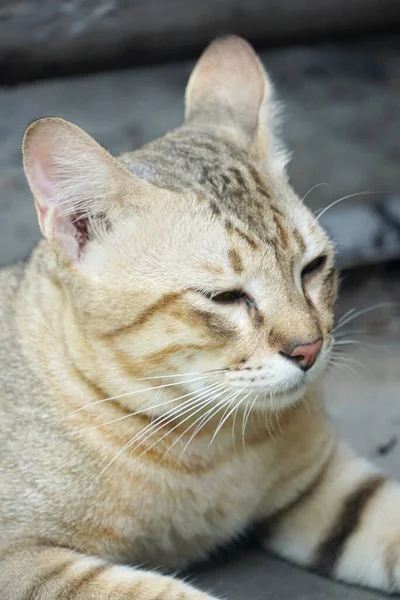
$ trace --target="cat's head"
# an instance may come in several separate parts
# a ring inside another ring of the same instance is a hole
[[[291,404],[303,394],[306,386],[324,370],[329,357],[336,285],[333,247],[324,230],[290,187],[285,172],[285,157],[274,136],[272,88],[256,55],[243,39],[231,37],[215,41],[204,53],[191,76],[186,93],[186,118],[183,126],[137,152],[115,159],[79,128],[57,117],[38,120],[27,129],[24,141],[24,165],[36,205],[40,226],[57,258],[57,278],[62,282],[67,310],[72,314],[86,342],[78,357],[93,377],[100,378],[107,389],[128,393],[136,379],[158,376],[181,382],[180,394],[204,389],[229,391],[233,402],[258,396],[266,408]]]

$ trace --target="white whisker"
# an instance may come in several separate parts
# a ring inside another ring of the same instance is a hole
[[[398,307],[399,305],[398,303],[388,302],[381,302],[358,311],[341,320],[337,326],[333,328],[333,332],[335,332],[339,329],[346,325],[346,324],[363,315],[378,309],[383,308],[394,307]]]
[[[240,394],[240,390],[239,392],[235,390],[235,391],[228,396],[229,397],[225,399],[225,408],[224,412],[221,417],[219,424],[220,424],[222,420],[230,409],[231,405],[235,403],[236,399]],[[235,405],[233,410],[236,410],[235,409],[237,405]],[[213,440],[211,440],[210,445],[212,441]],[[217,428],[218,430],[218,425]],[[214,434],[215,436],[215,431]]]
[[[138,394],[166,388],[180,385],[185,384],[193,383],[199,381],[209,378],[209,374],[201,377],[189,380],[182,381],[156,386],[151,387],[124,393],[96,401],[83,406],[75,410],[68,415],[69,417],[81,411],[105,402],[117,400],[125,397],[129,397]],[[159,379],[162,379],[161,375]]]
[[[180,436],[176,439],[172,445],[166,452],[163,456],[162,461],[165,457],[179,441],[191,428],[196,426],[197,423],[201,422],[195,430],[188,441],[177,459],[176,464],[180,464],[179,463],[182,457],[188,446],[205,424],[203,421],[210,413],[218,407],[218,405],[224,402],[224,400],[218,402],[217,405],[214,405],[215,400],[222,395],[228,391],[224,386],[224,389],[216,395],[211,398],[210,401],[213,405],[210,410],[207,411],[205,415],[203,414],[198,417],[193,423],[188,426]]]
[[[307,411],[310,418],[312,415],[311,409],[309,403],[310,398],[310,394],[308,390],[307,390],[303,398],[303,402],[304,401],[307,408]]]
[[[228,396],[226,396],[215,405],[211,407],[211,408],[206,414],[201,416],[199,420],[202,419],[202,420],[195,432],[194,432],[183,450],[180,455],[178,461],[179,462],[189,444],[198,432],[211,420],[216,416],[216,414],[225,408],[226,404],[230,405],[229,401],[237,392],[232,393],[230,395],[228,391]]]
[[[161,403],[156,403],[149,407],[145,407],[137,410],[130,413],[111,420],[107,422],[85,428],[79,429],[72,433],[82,434],[90,431],[95,430],[101,427],[105,427],[110,425],[135,416],[141,414],[147,414],[148,412],[167,405],[172,404],[191,396],[195,394],[201,393],[204,391],[211,391],[217,386],[222,385],[219,383],[214,383],[207,387],[200,390],[189,392],[176,398],[170,399]],[[69,432],[66,434],[62,434],[61,437],[72,434]],[[163,390],[159,389],[158,393]]]
[[[150,436],[154,435],[159,429],[164,427],[171,423],[177,416],[181,416],[191,410],[192,406],[198,403],[198,397],[187,401],[178,407],[157,418],[155,422],[147,426],[125,444],[114,456],[103,469],[86,491],[84,495],[86,494],[95,487],[101,478],[109,468],[125,451],[139,440],[144,434],[146,439],[140,441],[139,445],[145,443],[149,436],[145,435],[150,431]],[[177,427],[179,423],[176,427],[169,431],[160,439],[162,439]],[[183,411],[181,410],[184,406],[187,410]],[[152,445],[147,451],[153,447]],[[190,407],[187,409],[187,404]]]
[[[350,364],[354,364],[363,369],[369,375],[370,375],[370,371],[364,364],[352,357],[336,353],[332,353],[332,357],[331,360],[335,360],[337,362],[341,362],[341,363],[349,365],[350,362]]]
[[[250,403],[244,412],[244,415],[242,423],[242,441],[243,449],[246,450],[245,441],[245,434],[248,421],[250,415],[260,395],[260,393],[258,393],[254,400]],[[247,415],[246,413],[247,410]]]
[[[270,420],[271,411],[269,410],[265,410],[265,422],[267,429],[269,435],[274,439],[274,437],[272,427],[272,423]],[[267,398],[268,396],[266,391],[264,394],[264,403],[266,406],[267,402]]]
[[[369,348],[382,351],[384,352],[388,352],[388,349],[383,348],[381,345],[379,345],[367,342],[360,340],[349,339],[345,339],[345,340],[334,341],[332,346],[351,345],[360,345]]]
[[[328,184],[323,182],[321,183],[316,184],[309,189],[306,193],[301,200],[302,203],[304,203],[308,196],[317,188],[321,186],[328,185]]]
[[[207,398],[199,403],[196,400],[196,406],[194,407],[198,409],[193,412],[192,413],[191,409],[187,410],[184,414],[188,412],[191,412],[186,418],[182,421],[181,421],[160,438],[147,448],[138,456],[135,459],[135,461],[152,449],[156,445],[160,443],[163,439],[169,435],[180,426],[191,418],[199,412],[206,406],[212,402],[212,399]],[[135,452],[136,448],[144,443],[142,440],[131,452]],[[182,412],[181,414],[178,416],[182,416]]]
[[[143,444],[159,430],[165,427],[175,420],[177,416],[180,417],[191,411],[193,407],[200,406],[199,401],[206,397],[208,398],[210,391],[215,391],[214,386],[211,390],[207,389],[198,394],[193,398],[184,402],[174,409],[169,411],[155,420],[154,425],[148,430],[144,429],[131,441],[134,443],[139,442],[138,446]],[[217,390],[224,385],[222,384],[217,384]],[[146,436],[143,440],[143,433]],[[166,434],[170,433],[171,430]],[[150,435],[146,434],[150,433]]]
[[[364,195],[374,195],[381,194],[384,192],[372,191],[366,191],[364,192],[360,192],[347,195],[336,200],[326,207],[319,212],[315,219],[317,221],[331,208],[337,204],[343,202],[343,201],[357,196]]]
[[[351,367],[345,364],[339,362],[331,361],[327,369],[328,374],[332,374],[332,370],[331,367],[339,371],[341,371],[347,375],[351,374],[355,379],[359,381],[360,377],[358,373]]]
[[[243,403],[246,400],[247,396],[243,397],[238,403],[234,412],[234,415],[232,425],[232,440],[234,451],[236,452],[235,434],[236,420],[239,409],[240,410]]]
[[[340,317],[338,321],[338,325],[340,325],[343,321],[345,319],[349,316],[355,311],[356,311],[356,307],[352,307],[354,308],[349,309],[345,314]]]
[[[347,330],[340,332],[337,334],[335,334],[334,340],[339,339],[347,335],[368,335],[369,333],[367,329],[363,328],[364,329],[359,329]]]
[[[224,413],[211,439],[206,451],[210,448],[213,442],[226,421],[233,412],[237,406],[234,406],[228,413]],[[231,405],[235,402],[236,398],[248,388],[250,384],[248,384],[240,390],[236,394],[230,402],[227,408],[229,409]],[[252,392],[251,390],[240,402],[240,405]]]

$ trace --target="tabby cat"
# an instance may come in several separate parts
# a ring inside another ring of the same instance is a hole
[[[182,568],[201,559],[254,524],[267,550],[323,574],[387,591],[400,591],[400,488],[338,442],[325,417],[317,384],[330,358],[336,281],[333,247],[324,230],[291,189],[285,170],[286,157],[274,134],[272,87],[254,51],[242,39],[231,37],[216,40],[200,58],[187,86],[185,124],[136,152],[114,158],[78,127],[59,118],[42,118],[28,127],[23,144],[24,168],[35,202],[43,238],[26,264],[4,269],[0,275],[0,599],[7,600],[211,600],[211,596],[153,567]]]

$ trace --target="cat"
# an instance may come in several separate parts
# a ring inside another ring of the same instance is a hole
[[[176,570],[197,562],[254,525],[265,549],[293,562],[338,579],[391,592],[400,591],[400,488],[338,440],[325,415],[318,383],[331,357],[337,278],[333,246],[322,226],[291,189],[286,170],[287,156],[277,135],[272,85],[252,48],[239,37],[219,38],[204,51],[187,84],[185,124],[135,152],[114,158],[77,126],[59,118],[42,118],[29,125],[23,141],[23,160],[43,237],[28,262],[0,272],[0,600],[209,600],[213,597],[156,567]]]

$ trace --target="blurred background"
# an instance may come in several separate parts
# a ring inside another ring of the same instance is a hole
[[[188,76],[198,55],[217,34],[238,33],[254,44],[276,87],[276,96],[285,105],[283,137],[293,156],[289,171],[295,188],[328,229],[338,248],[338,261],[342,271],[342,293],[337,316],[348,315],[338,331],[333,382],[327,379],[327,400],[332,417],[354,445],[391,472],[400,477],[400,447],[397,440],[400,423],[400,0],[0,0],[0,266],[26,258],[40,236],[32,201],[22,170],[20,144],[24,129],[32,119],[48,115],[60,116],[76,122],[114,154],[132,149],[178,125],[183,119],[183,95]],[[372,598],[377,596],[329,587],[328,596],[312,579],[303,579],[304,598]],[[301,588],[287,580],[284,598],[301,598]],[[252,598],[269,598],[268,591],[253,589]],[[231,598],[247,598],[246,593],[232,590]],[[218,576],[214,574],[210,580],[218,586]]]

